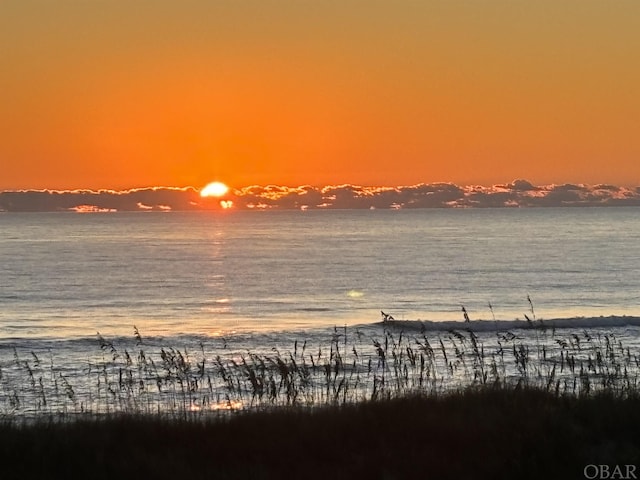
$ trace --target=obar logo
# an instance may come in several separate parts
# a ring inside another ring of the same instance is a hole
[[[597,465],[591,464],[586,466],[583,471],[585,478],[592,480],[596,479],[600,480],[617,479],[623,480],[633,479],[637,479],[636,472],[636,465],[617,465],[613,466],[605,465]]]

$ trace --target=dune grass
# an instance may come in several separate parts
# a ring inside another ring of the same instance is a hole
[[[296,406],[317,408],[415,395],[436,395],[467,388],[535,388],[561,396],[588,396],[595,393],[606,393],[624,398],[640,391],[640,356],[611,333],[581,331],[560,332],[532,323],[529,332],[495,332],[494,336],[479,336],[471,330],[456,330],[429,336],[424,332],[404,332],[388,322],[380,332],[368,337],[337,328],[328,344],[311,346],[304,342],[294,342],[292,350],[257,354],[245,351],[213,350],[201,343],[196,350],[146,344],[135,328],[135,342],[120,347],[97,334],[97,356],[82,366],[57,366],[53,358],[44,359],[31,352],[14,351],[12,359],[0,363],[0,421],[50,418],[61,419],[118,414],[135,415],[155,415],[183,419],[201,419],[233,410],[258,410]]]

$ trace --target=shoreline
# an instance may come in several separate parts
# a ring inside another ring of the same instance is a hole
[[[165,415],[175,418],[201,418],[226,410],[257,410],[295,406],[311,408],[420,395],[440,395],[470,388],[537,388],[559,397],[609,394],[623,398],[639,392],[640,366],[636,343],[626,344],[613,333],[584,332],[576,333],[534,329],[531,338],[508,331],[491,338],[466,330],[455,330],[436,336],[385,329],[378,335],[362,336],[336,330],[326,342],[312,343],[293,341],[293,348],[272,348],[256,352],[229,345],[224,339],[213,345],[204,344],[176,347],[169,345],[150,345],[138,332],[125,344],[116,343],[99,335],[97,345],[91,348],[85,361],[58,364],[51,355],[13,350],[12,356],[2,363],[0,381],[0,420],[22,422],[22,418],[90,418],[104,414],[147,415]]]

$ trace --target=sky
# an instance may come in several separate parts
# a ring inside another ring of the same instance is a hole
[[[217,179],[237,189],[252,185],[342,185],[396,186],[448,182],[460,185],[494,185],[524,178],[533,184],[606,183],[629,187],[640,185],[640,8],[639,1],[399,0],[289,0],[1,0],[0,15],[0,190],[39,189],[126,189],[159,186],[200,188]]]

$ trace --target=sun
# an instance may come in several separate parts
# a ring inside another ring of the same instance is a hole
[[[200,192],[200,197],[221,197],[225,195],[229,191],[229,187],[223,183],[218,181],[207,184]]]

